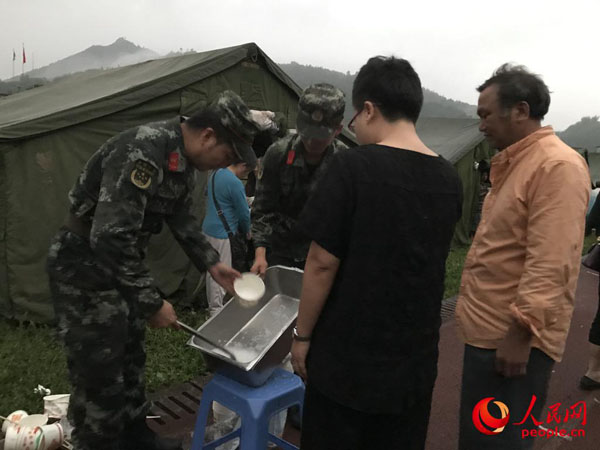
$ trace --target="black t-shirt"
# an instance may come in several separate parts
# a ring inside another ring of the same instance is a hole
[[[308,357],[308,382],[325,395],[342,404],[361,411],[377,413],[393,413],[402,411],[419,401],[428,401],[436,375],[441,303],[444,287],[445,263],[456,223],[461,216],[462,188],[456,170],[443,158],[381,145],[366,145],[337,154],[301,215],[300,224],[310,238],[342,261],[331,291],[315,327]]]

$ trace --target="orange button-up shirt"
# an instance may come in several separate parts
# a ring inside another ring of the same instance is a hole
[[[479,348],[495,349],[505,336],[510,325],[516,320],[529,326],[534,335],[532,344],[557,361],[561,360],[574,306],[574,295],[579,272],[585,220],[591,186],[589,173],[584,159],[555,135],[551,126],[540,129],[505,149],[492,158],[490,178],[492,187],[483,204],[482,218],[465,262],[456,311],[459,332],[465,343]]]

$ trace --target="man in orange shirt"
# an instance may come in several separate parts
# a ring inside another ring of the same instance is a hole
[[[533,420],[545,421],[541,415],[554,362],[561,360],[573,310],[574,293],[578,276],[590,182],[585,160],[555,135],[552,127],[540,125],[550,105],[549,89],[541,79],[521,66],[514,67],[504,64],[479,89],[478,114],[481,119],[480,128],[492,145],[501,151],[492,159],[490,176],[492,187],[484,202],[481,221],[465,263],[456,314],[460,334],[465,343],[460,416],[459,450],[490,449],[531,449],[534,439],[523,437],[527,430],[538,429]],[[488,413],[498,419],[507,414],[494,406],[493,401],[503,402],[509,409],[505,429],[489,420],[484,407],[474,412],[479,402],[492,397]]]

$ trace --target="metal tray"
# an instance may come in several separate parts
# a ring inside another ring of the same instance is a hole
[[[265,277],[265,294],[254,306],[244,306],[235,298],[231,298],[219,313],[208,320],[198,329],[199,333],[234,354],[236,361],[217,348],[195,337],[190,338],[187,344],[202,351],[209,368],[244,384],[255,386],[262,385],[290,351],[292,340],[292,330],[297,317],[303,272],[298,269],[281,266],[274,266],[267,269]]]

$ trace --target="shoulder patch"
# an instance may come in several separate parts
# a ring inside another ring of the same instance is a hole
[[[152,179],[157,175],[157,169],[151,164],[142,160],[138,160],[135,162],[135,166],[131,173],[130,178],[134,185],[141,189],[148,189],[152,183]]]

